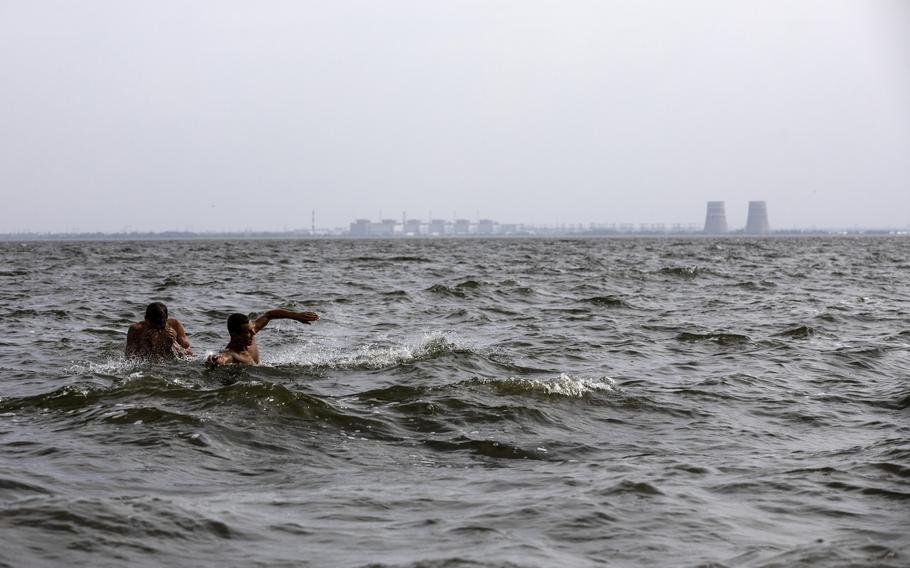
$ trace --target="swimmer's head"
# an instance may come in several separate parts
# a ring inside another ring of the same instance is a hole
[[[227,325],[231,338],[231,342],[237,344],[247,347],[253,344],[255,331],[247,315],[237,313],[230,315],[227,321]]]
[[[244,331],[244,324],[249,323],[249,318],[245,314],[235,313],[229,316],[227,320],[227,327],[230,335],[233,336],[240,334]]]
[[[168,311],[166,306],[160,302],[153,302],[147,306],[145,314],[145,319],[153,328],[160,329],[164,329],[168,318]]]

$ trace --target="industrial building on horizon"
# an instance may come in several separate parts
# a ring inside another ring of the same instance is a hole
[[[503,224],[490,219],[481,219],[476,222],[466,219],[457,219],[450,221],[443,219],[432,219],[427,222],[416,219],[403,218],[400,222],[394,219],[383,219],[377,222],[366,219],[358,219],[351,223],[349,235],[357,237],[382,237],[398,235],[405,236],[439,236],[454,235],[458,236],[479,235],[514,234],[526,231],[525,226],[514,224]]]
[[[709,201],[707,204],[707,210],[704,231],[707,234],[722,234],[727,232],[727,224],[725,210],[725,201]]]
[[[488,218],[475,221],[463,218],[451,220],[432,218],[425,220],[409,218],[405,212],[400,219],[381,218],[379,222],[362,218],[350,223],[349,227],[317,228],[314,210],[309,229],[259,230],[233,230],[194,232],[190,229],[158,232],[153,231],[85,232],[74,229],[69,232],[28,232],[0,233],[0,241],[91,239],[105,240],[118,239],[144,240],[149,239],[240,238],[318,238],[485,237],[520,237],[651,236],[658,237],[681,236],[765,235],[786,236],[817,235],[885,235],[910,236],[910,225],[902,228],[795,228],[770,230],[766,201],[749,201],[745,227],[731,230],[728,226],[724,201],[708,201],[704,226],[694,223],[570,223],[546,224],[502,223]]]
[[[745,233],[750,234],[767,234],[769,231],[769,224],[766,203],[765,201],[750,201],[749,204]]]
[[[718,235],[738,233],[761,235],[770,233],[766,201],[749,201],[746,228],[732,231],[728,228],[724,201],[708,201],[704,229],[699,230],[697,225],[677,223],[667,225],[663,223],[641,224],[637,225],[625,223],[617,224],[594,223],[584,224],[537,225],[513,223],[501,223],[492,219],[480,219],[476,221],[463,218],[451,220],[435,218],[428,221],[410,218],[405,214],[401,219],[385,218],[378,221],[362,218],[351,222],[347,234],[352,237],[434,236],[483,236],[506,235],[587,234],[699,234]]]
[[[630,234],[653,235],[680,234],[697,234],[701,232],[699,225],[676,223],[668,225],[663,223],[643,223],[638,225],[627,223],[582,223],[541,225],[518,223],[504,223],[491,219],[481,219],[477,221],[461,218],[453,220],[433,219],[426,221],[404,218],[400,220],[386,218],[378,221],[362,218],[350,223],[347,235],[353,237],[405,237],[422,236],[426,237],[443,236],[521,236],[574,235],[621,235]]]
[[[770,230],[766,201],[749,201],[746,225],[743,231],[745,234],[756,235],[768,234]],[[718,235],[728,233],[724,201],[708,201],[704,230],[704,234]]]

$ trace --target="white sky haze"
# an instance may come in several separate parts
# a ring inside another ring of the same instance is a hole
[[[485,217],[503,222],[550,223],[703,223],[707,200],[724,200],[731,229],[744,225],[748,200],[767,200],[771,227],[910,227],[910,3],[904,0],[630,1],[196,1],[0,1],[0,231],[269,230],[308,228],[315,208],[318,227],[341,227],[360,217]]]

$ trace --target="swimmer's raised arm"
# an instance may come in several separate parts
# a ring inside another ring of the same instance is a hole
[[[316,313],[307,311],[302,312],[298,312],[290,310],[280,309],[273,309],[266,312],[252,322],[252,326],[255,332],[259,331],[267,325],[272,319],[292,319],[305,324],[320,319]]]

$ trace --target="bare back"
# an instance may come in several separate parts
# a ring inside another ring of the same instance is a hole
[[[130,326],[127,336],[126,352],[127,356],[148,358],[158,360],[166,360],[191,356],[192,352],[183,327],[177,319],[169,319],[164,328],[154,328],[146,321],[139,322]]]

